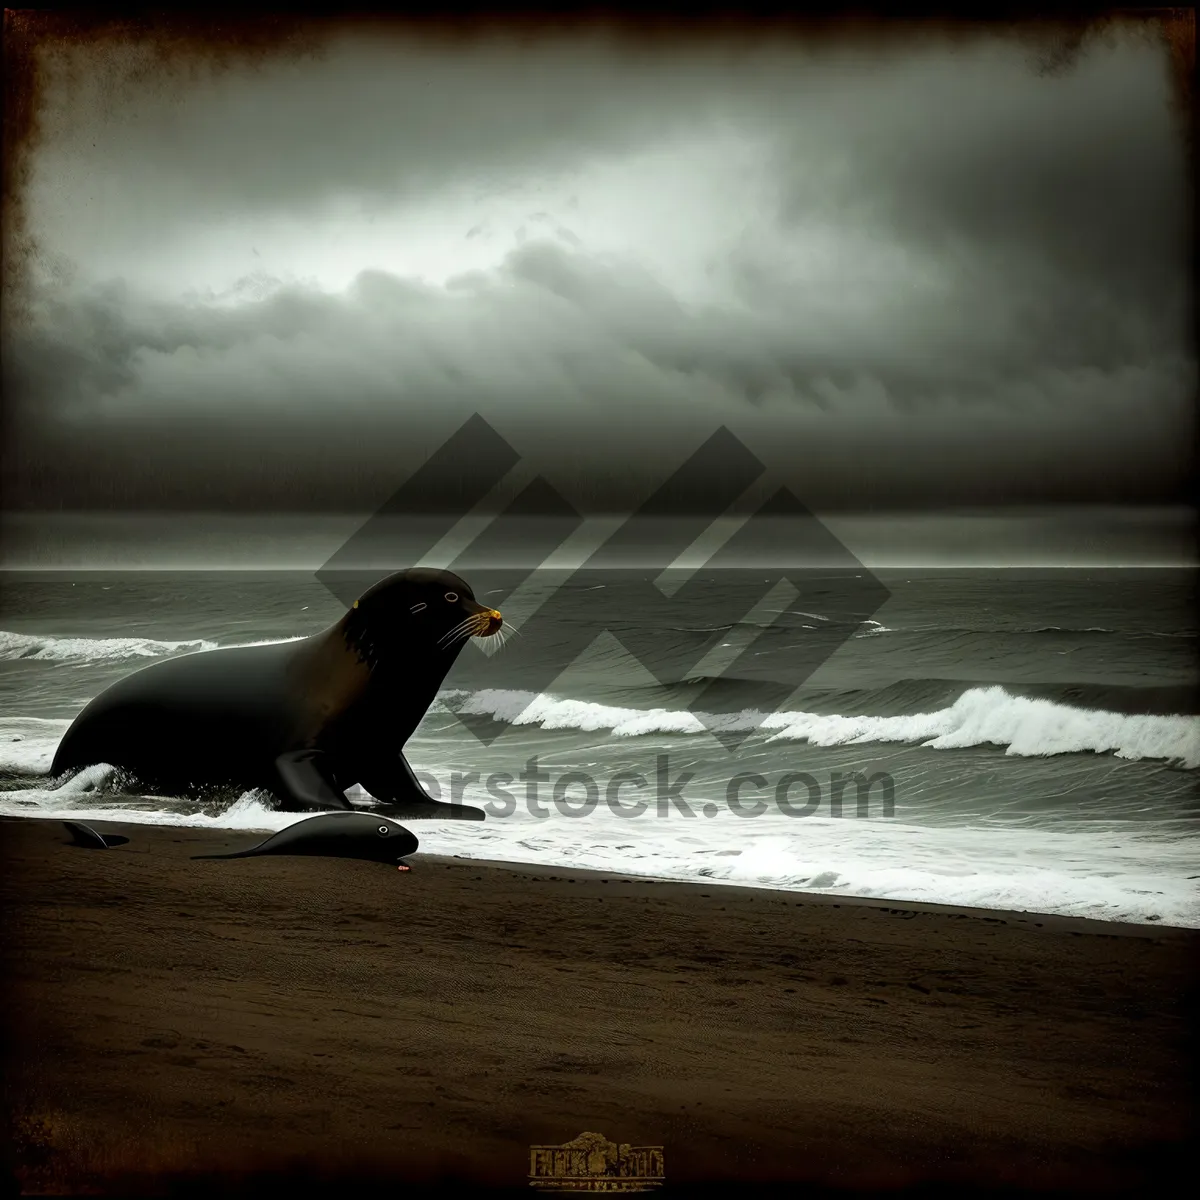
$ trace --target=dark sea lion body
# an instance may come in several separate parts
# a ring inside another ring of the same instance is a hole
[[[127,770],[145,787],[172,795],[214,784],[272,791],[285,811],[351,809],[343,790],[357,783],[397,816],[483,819],[481,811],[434,802],[420,787],[401,751],[428,709],[468,636],[488,636],[500,628],[501,615],[478,604],[464,580],[446,571],[415,569],[388,577],[365,593],[338,623],[322,633],[290,643],[199,652],[155,663],[113,684],[83,709],[60,742],[51,768],[54,775],[101,762]]]
[[[191,856],[195,859],[231,859],[270,855],[303,855],[346,858],[395,864],[418,848],[418,840],[411,832],[395,822],[375,814],[344,812],[332,812],[302,820],[278,832],[257,846],[243,851],[226,854]]]

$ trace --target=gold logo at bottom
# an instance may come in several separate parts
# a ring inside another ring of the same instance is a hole
[[[664,1178],[663,1148],[659,1146],[635,1146],[614,1143],[599,1133],[586,1132],[559,1146],[530,1146],[530,1187],[551,1192],[586,1191],[631,1192],[651,1190],[662,1185]]]

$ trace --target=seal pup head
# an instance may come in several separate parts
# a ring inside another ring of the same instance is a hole
[[[342,622],[347,639],[373,667],[382,658],[397,654],[409,659],[415,656],[442,660],[448,668],[469,637],[491,637],[504,626],[501,613],[477,602],[467,581],[449,571],[431,568],[414,568],[386,577],[358,598]]]

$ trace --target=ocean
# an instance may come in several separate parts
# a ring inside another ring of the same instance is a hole
[[[480,600],[495,592],[519,630],[503,647],[469,643],[405,753],[433,795],[486,807],[486,822],[413,822],[424,853],[616,871],[640,876],[1200,927],[1200,707],[1197,703],[1197,575],[1188,569],[1079,569],[878,570],[890,597],[867,618],[839,601],[841,583],[803,578],[790,598],[748,620],[695,621],[695,604],[676,627],[656,612],[637,629],[638,605],[615,606],[594,596],[606,584],[549,581],[508,602],[508,585],[473,582]],[[302,816],[275,812],[267,794],[234,792],[189,798],[147,795],[103,764],[61,781],[47,775],[57,742],[82,706],[112,681],[160,657],[311,635],[336,621],[344,608],[310,573],[8,573],[0,591],[0,814],[219,827],[246,833],[279,829]],[[565,589],[558,640],[519,612]],[[727,648],[737,658],[734,670],[664,669]],[[721,722],[696,717],[700,695],[721,701]],[[724,615],[720,579],[714,579],[712,611]],[[368,808],[372,799],[356,790],[350,799]]]

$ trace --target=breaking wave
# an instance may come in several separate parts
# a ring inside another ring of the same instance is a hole
[[[1075,707],[1044,698],[1014,695],[999,686],[971,687],[950,705],[932,711],[886,716],[867,716],[789,711],[765,714],[753,711],[702,718],[691,711],[664,708],[638,709],[532,693],[498,690],[447,694],[441,703],[450,711],[485,716],[517,726],[537,726],[544,730],[610,731],[614,737],[701,733],[710,730],[760,730],[772,741],[801,741],[820,746],[873,743],[916,743],[935,750],[988,746],[1004,747],[1009,755],[1032,757],[1077,753],[1110,753],[1119,758],[1161,760],[1191,769],[1200,767],[1200,716],[1131,714]]]
[[[173,641],[148,638],[95,638],[19,633],[0,631],[0,661],[31,660],[74,662],[97,662],[141,658],[164,657],[183,652],[205,651],[221,648],[221,643],[206,639],[194,639]],[[268,645],[300,640],[299,636],[229,644],[241,646]]]

